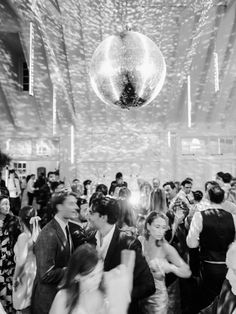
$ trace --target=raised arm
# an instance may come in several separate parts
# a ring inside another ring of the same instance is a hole
[[[19,235],[18,239],[14,248],[16,263],[16,265],[13,280],[13,281],[16,285],[19,279],[20,281],[20,278],[19,278],[22,273],[27,258],[28,252],[28,238],[26,234],[24,233],[23,233]]]
[[[180,256],[174,247],[169,244],[170,243],[165,243],[163,247],[166,254],[166,257],[169,263],[169,271],[167,272],[172,272],[179,277],[186,278],[190,277],[191,276],[191,272],[189,267]]]

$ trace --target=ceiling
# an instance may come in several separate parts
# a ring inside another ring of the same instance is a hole
[[[36,130],[38,134],[52,134],[53,96],[56,100],[58,129],[62,129],[64,125],[78,124],[85,130],[92,120],[94,124],[105,130],[112,116],[114,120],[128,118],[136,124],[144,122],[150,126],[157,124],[165,128],[187,128],[187,77],[190,76],[191,83],[192,123],[193,128],[201,125],[218,127],[230,130],[234,127],[236,116],[236,0],[106,0],[21,0],[0,0],[0,130],[4,133],[17,131],[19,135]],[[140,32],[149,37],[159,46],[166,60],[167,72],[165,83],[159,95],[148,107],[122,112],[103,104],[97,97],[92,89],[88,75],[90,61],[94,51],[101,41],[107,37],[120,31],[128,22],[133,24],[133,30]],[[29,65],[30,21],[34,26],[34,96],[30,96],[19,88],[18,71],[15,60],[24,57]],[[219,91],[215,91],[215,80],[217,68],[219,80]],[[218,53],[218,68],[216,64],[215,53]]]

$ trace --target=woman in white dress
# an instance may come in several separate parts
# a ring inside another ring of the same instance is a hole
[[[151,212],[147,217],[145,223],[145,237],[139,237],[140,242],[142,243],[143,253],[148,263],[154,278],[156,290],[155,294],[146,299],[143,303],[144,311],[145,314],[166,314],[168,306],[168,298],[167,289],[165,283],[165,274],[171,272],[180,277],[185,278],[190,277],[191,273],[188,265],[184,262],[175,249],[165,240],[164,236],[168,226],[168,217],[163,213]]]
[[[13,305],[16,310],[20,310],[22,314],[30,314],[31,299],[33,287],[34,280],[36,275],[36,258],[33,251],[34,245],[36,241],[39,234],[40,230],[38,223],[40,219],[37,215],[37,211],[31,206],[26,206],[20,209],[19,215],[22,228],[22,233],[20,234],[14,247],[16,265],[13,280]]]
[[[88,244],[84,244],[77,248],[70,260],[67,273],[64,284],[57,294],[55,298],[50,311],[49,314],[126,314],[130,300],[130,282],[132,282],[132,276],[134,264],[134,257],[130,268],[121,265],[107,273],[103,273],[103,262],[99,259],[98,254],[95,248]]]

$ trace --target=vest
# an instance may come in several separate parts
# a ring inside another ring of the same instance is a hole
[[[203,221],[203,226],[202,231],[200,234],[200,255],[202,260],[204,261],[225,262],[226,257],[226,253],[230,244],[234,241],[235,235],[235,229],[234,222],[233,218],[231,214],[222,209],[208,209],[201,212],[202,217]]]

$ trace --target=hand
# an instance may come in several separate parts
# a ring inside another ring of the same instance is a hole
[[[126,266],[122,265],[119,265],[119,266],[109,271],[104,273],[104,281],[109,307],[109,314],[126,314],[127,312],[128,306],[131,300],[129,290],[129,279],[127,275],[127,270]]]
[[[21,284],[22,286],[22,278],[18,276],[19,277],[15,277],[15,279],[13,276],[13,286],[14,290],[18,290],[17,289]]]
[[[152,260],[151,260],[150,264],[150,268],[154,271],[160,271],[163,276],[167,273],[171,272],[172,271],[171,266],[171,265],[166,259],[162,258],[156,258]]]
[[[182,210],[177,210],[175,214],[175,222],[176,220],[177,224],[181,224],[182,223],[184,218],[184,214]]]
[[[124,253],[123,260],[126,265],[122,264],[108,272],[104,272],[104,282],[109,305],[109,314],[126,314],[128,309],[129,304],[131,300],[132,283],[134,264],[135,256],[135,252],[129,251],[131,254]]]

